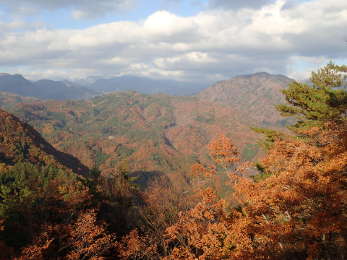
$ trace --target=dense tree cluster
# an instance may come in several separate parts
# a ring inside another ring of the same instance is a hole
[[[20,162],[10,165],[3,161],[0,165],[0,259],[193,259],[345,259],[347,247],[347,187],[347,95],[344,86],[347,67],[330,64],[312,75],[311,84],[294,82],[283,92],[289,104],[277,106],[282,113],[296,118],[296,122],[290,128],[293,133],[262,130],[266,135],[267,154],[258,164],[259,173],[252,177],[252,165],[241,160],[235,145],[228,137],[221,135],[212,140],[208,148],[212,164],[194,163],[190,175],[165,175],[152,181],[145,190],[140,189],[128,172],[126,164],[119,164],[110,175],[104,176],[96,169],[83,176],[45,165],[36,166],[28,162]]]

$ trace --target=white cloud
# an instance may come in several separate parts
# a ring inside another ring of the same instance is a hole
[[[194,68],[198,67],[200,68],[203,66],[208,67],[209,65],[218,63],[218,60],[212,57],[207,53],[199,52],[190,52],[184,54],[172,57],[162,58],[158,58],[154,60],[154,64],[159,68],[169,70],[189,70],[190,68]]]
[[[84,29],[72,30],[35,29],[20,30],[21,24],[0,23],[0,29],[4,28],[0,36],[0,67],[13,68],[17,73],[19,68],[30,76],[82,77],[94,75],[103,76],[112,76],[122,74],[136,74],[154,77],[173,77],[180,79],[205,81],[231,77],[236,74],[248,73],[264,70],[269,72],[294,74],[299,59],[305,60],[305,64],[296,75],[304,73],[304,68],[309,68],[315,59],[347,59],[346,37],[347,19],[347,2],[343,0],[316,0],[288,6],[286,1],[278,0],[259,9],[222,9],[207,10],[194,16],[183,17],[164,11],[155,12],[143,21],[134,22],[124,21],[98,25]]]
[[[194,24],[192,19],[188,18],[179,17],[167,11],[157,11],[146,19],[143,25],[144,29],[151,34],[168,35],[176,34],[182,32],[187,31],[191,32],[194,28]]]

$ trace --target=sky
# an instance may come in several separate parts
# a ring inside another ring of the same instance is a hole
[[[124,75],[134,75],[154,78],[201,82],[211,82],[230,78],[236,75],[253,73],[263,71],[276,74],[283,74],[296,79],[303,79],[309,76],[310,71],[315,70],[330,61],[340,64],[347,64],[347,0],[145,0],[15,0],[0,0],[0,72],[21,74],[30,79],[81,79],[91,77],[112,77]]]

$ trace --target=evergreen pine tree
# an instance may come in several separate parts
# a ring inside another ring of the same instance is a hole
[[[283,116],[294,116],[298,121],[288,128],[298,133],[301,129],[305,129],[312,126],[320,126],[325,122],[329,121],[340,122],[345,121],[347,117],[347,103],[346,80],[347,66],[341,66],[330,63],[316,72],[312,72],[310,80],[310,84],[295,82],[291,83],[287,89],[282,91],[286,99],[289,104],[283,104],[276,106]]]

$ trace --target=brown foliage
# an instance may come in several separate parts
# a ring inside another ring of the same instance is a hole
[[[197,197],[194,197],[192,193],[192,187],[187,183],[185,179],[180,177],[180,175],[176,175],[176,178],[171,178],[171,180],[165,176],[153,180],[147,190],[142,194],[142,198],[145,205],[142,206],[139,211],[141,220],[140,229],[147,237],[147,243],[153,245],[157,245],[158,249],[164,253],[165,255],[168,250],[168,244],[164,236],[166,228],[167,228],[177,222],[179,216],[179,212],[188,210],[193,207],[197,200]]]

